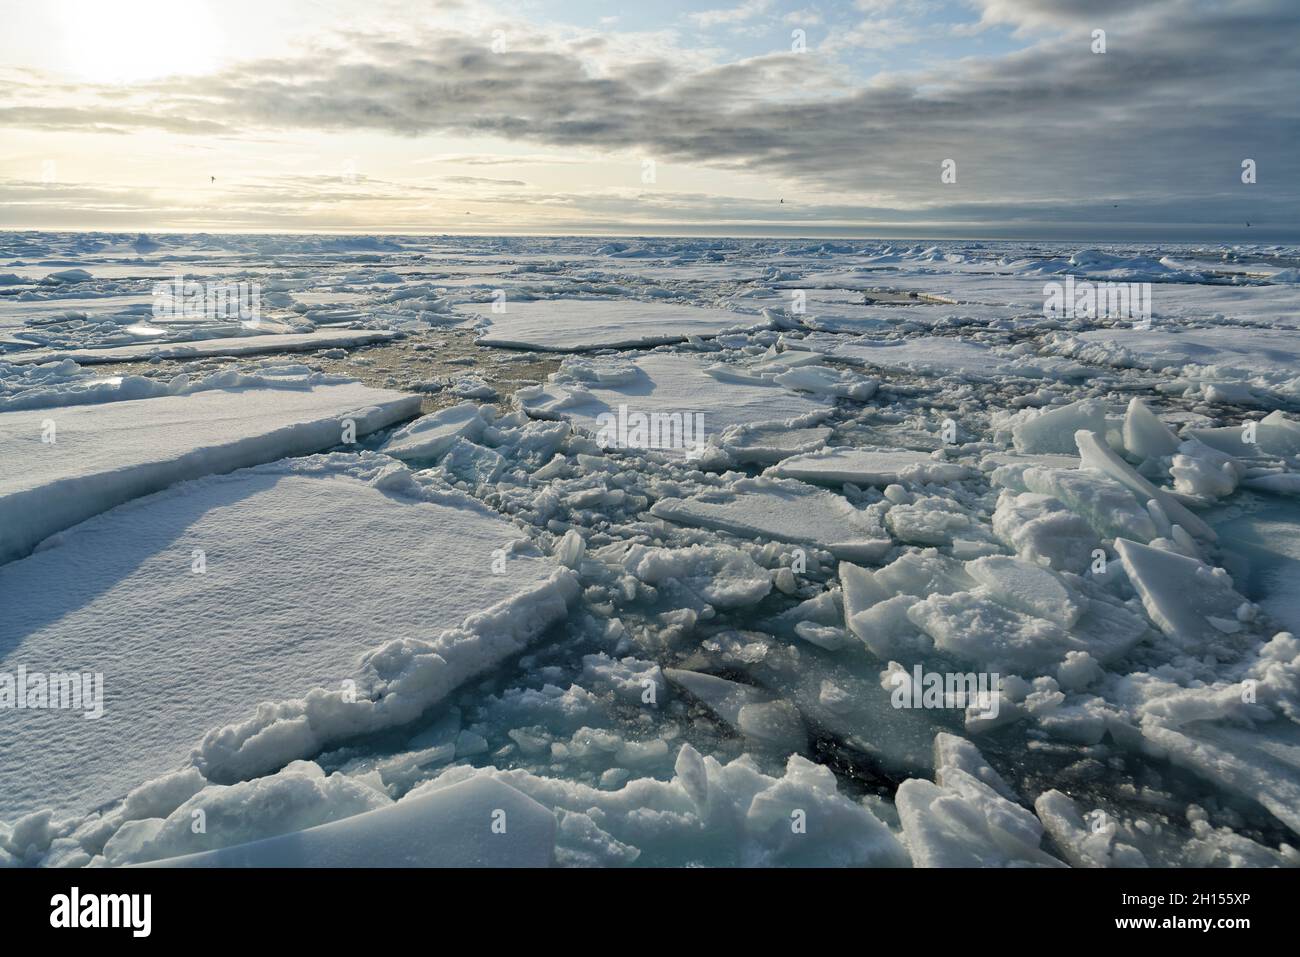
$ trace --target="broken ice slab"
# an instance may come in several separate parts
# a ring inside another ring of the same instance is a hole
[[[1006,799],[991,786],[958,767],[944,768],[944,784],[940,786],[919,778],[905,780],[896,793],[896,804],[904,832],[904,841],[916,867],[1063,867],[1067,865],[1041,849],[1043,826],[1032,812]]]
[[[154,862],[145,866],[172,867],[547,867],[553,864],[556,832],[556,815],[530,797],[498,780],[484,775],[434,790],[423,789],[392,805],[308,829],[237,846]]]
[[[743,735],[751,744],[770,749],[783,755],[803,750],[807,743],[807,731],[797,709],[787,701],[761,689],[700,672],[668,668],[663,673],[667,679],[703,703],[720,718]]]
[[[1193,771],[1223,788],[1262,805],[1293,832],[1300,835],[1300,726],[1285,718],[1278,718],[1247,729],[1209,721],[1188,723],[1174,730],[1159,721],[1146,721],[1141,728],[1147,750]]]
[[[246,388],[115,402],[100,405],[0,413],[0,559],[2,563],[29,553],[43,538],[114,506],[181,481],[229,471],[285,457],[313,453],[353,440],[418,413],[420,397],[348,383],[317,386],[302,390]]]
[[[797,482],[759,478],[739,480],[728,489],[713,490],[687,499],[665,497],[651,507],[652,514],[678,523],[721,530],[743,537],[807,544],[828,550],[838,558],[858,562],[878,561],[894,544],[876,516],[856,507],[839,495]]]
[[[469,401],[423,416],[396,431],[379,450],[384,453],[403,460],[436,459],[449,449],[459,437],[473,441],[477,439],[491,419],[492,409]]]
[[[973,473],[963,466],[936,459],[928,452],[899,449],[873,449],[850,447],[836,447],[787,458],[767,470],[764,475],[793,478],[821,484],[836,485],[847,483],[866,486],[885,486],[906,481],[925,482],[948,482],[968,477]]]
[[[563,612],[551,561],[508,551],[522,535],[516,527],[467,497],[438,486],[426,495],[407,471],[386,458],[366,453],[281,462],[179,485],[111,511],[58,536],[37,552],[0,568],[5,613],[0,618],[0,671],[102,673],[103,716],[89,721],[71,710],[7,710],[0,752],[0,821],[46,805],[83,812],[185,762],[208,732],[251,717],[261,703],[291,700],[319,687],[337,692],[349,678],[357,681],[357,729],[399,717],[397,706],[363,707],[370,670],[360,666],[361,655],[381,648],[395,675],[386,679],[417,712],[457,678],[491,667]],[[259,761],[261,773],[315,753],[325,732],[309,710],[281,721],[268,710],[265,733],[236,728],[214,733],[203,764],[237,778]],[[442,661],[426,660],[420,682],[400,684],[404,649],[389,646],[404,639],[425,642]],[[446,649],[434,640],[472,615],[493,631],[487,639],[464,633]],[[322,696],[318,704],[327,719],[352,721],[347,703]],[[492,574],[500,555],[505,573]]]
[[[762,316],[694,306],[624,300],[553,299],[543,300],[459,305],[457,311],[483,317],[487,327],[476,341],[481,345],[556,351],[574,351],[654,345],[684,341],[691,337],[708,338],[734,328],[766,327],[770,323]]]
[[[767,425],[737,426],[729,430],[720,437],[720,444],[732,459],[739,463],[749,463],[767,465],[795,455],[811,452],[823,446],[832,433],[832,429],[825,427],[790,428],[780,423]]]
[[[1152,621],[1181,648],[1200,654],[1212,648],[1226,648],[1241,641],[1231,642],[1230,637],[1245,630],[1254,613],[1253,608],[1235,589],[1231,578],[1224,569],[1207,565],[1193,558],[1118,538],[1114,543],[1125,571]]]
[[[1075,439],[1080,455],[1082,468],[1099,471],[1127,488],[1137,497],[1139,502],[1146,503],[1154,499],[1170,521],[1181,525],[1185,531],[1213,542],[1218,536],[1208,525],[1169,493],[1154,486],[1140,475],[1106,444],[1105,439],[1095,432],[1082,429],[1075,433]]]
[[[144,361],[152,358],[171,359],[186,359],[213,356],[243,356],[264,353],[299,352],[332,347],[349,347],[391,340],[398,337],[399,333],[383,330],[319,330],[305,333],[254,335],[163,343],[144,343],[102,348],[33,350],[5,356],[5,361],[20,364],[42,363],[70,359],[82,365],[93,364]]]
[[[673,354],[650,354],[618,366],[618,374],[610,383],[551,383],[521,390],[514,395],[516,404],[534,418],[565,418],[597,435],[604,429],[612,447],[641,447],[634,440],[632,415],[702,416],[702,434],[693,434],[692,442],[709,442],[735,426],[787,422],[799,427],[812,426],[833,411],[829,401],[795,394],[773,383],[723,383],[706,373],[704,365],[692,357]],[[689,449],[673,447],[668,440],[649,446],[668,455],[684,456]],[[665,424],[662,433],[673,431]]]

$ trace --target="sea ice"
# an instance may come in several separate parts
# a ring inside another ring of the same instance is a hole
[[[396,337],[398,333],[382,330],[318,330],[304,333],[249,335],[230,338],[214,338],[191,341],[139,344],[87,349],[39,349],[5,355],[5,361],[24,364],[71,360],[83,365],[101,363],[136,362],[153,358],[168,359],[183,359],[210,356],[243,356],[265,353],[301,352],[334,347],[352,347],[390,340]]]
[[[482,318],[484,330],[477,341],[482,345],[555,351],[573,351],[655,345],[682,341],[692,337],[711,337],[733,328],[750,328],[769,324],[762,317],[720,310],[657,302],[643,302],[615,299],[547,299],[543,300],[459,305],[458,311]]]
[[[966,477],[971,473],[966,467],[935,458],[931,453],[896,449],[870,449],[858,447],[835,447],[787,458],[769,469],[766,474],[831,485],[850,483],[858,485],[883,486],[904,482],[952,482]]]
[[[24,555],[45,537],[130,499],[159,490],[175,482],[233,470],[286,456],[309,454],[351,441],[417,413],[420,397],[351,383],[321,385],[307,390],[242,388],[57,409],[0,413],[0,459],[20,466],[0,476],[0,563]]]
[[[718,529],[743,537],[811,544],[829,551],[838,558],[862,562],[877,559],[893,545],[873,512],[855,507],[839,495],[795,482],[760,478],[739,480],[728,489],[706,492],[688,499],[666,498],[654,503],[652,514],[679,523]]]
[[[493,778],[477,777],[438,789],[427,789],[393,804],[324,825],[247,844],[154,862],[153,866],[176,867],[503,867],[538,868],[553,865],[557,820],[549,810],[507,784]]]
[[[652,353],[625,365],[631,369],[616,382],[608,385],[573,380],[524,389],[516,393],[516,404],[531,415],[543,418],[566,417],[597,435],[606,423],[617,424],[620,407],[630,414],[703,415],[704,440],[714,440],[734,426],[776,423],[811,426],[831,413],[826,402],[797,395],[774,384],[721,384],[706,374],[701,363],[687,356]],[[664,442],[658,450],[672,456],[684,456],[687,449]]]
[[[0,639],[5,671],[103,673],[104,712],[97,720],[54,710],[8,711],[9,733],[0,740],[0,790],[4,819],[49,803],[82,811],[185,763],[207,731],[257,715],[252,727],[210,735],[201,764],[210,777],[273,770],[289,759],[309,756],[334,734],[364,730],[393,715],[416,714],[464,678],[479,672],[536,634],[563,608],[564,584],[548,559],[513,553],[521,531],[460,493],[417,481],[383,456],[335,456],[287,461],[188,483],[114,509],[51,540],[35,554],[0,568],[0,591],[7,595]],[[514,633],[475,642],[462,634],[442,646],[436,640],[471,615],[486,627],[513,606],[522,618]],[[316,687],[306,704],[281,725],[270,703],[302,696]],[[423,675],[401,684],[401,670],[424,643]]]

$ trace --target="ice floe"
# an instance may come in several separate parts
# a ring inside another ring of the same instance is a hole
[[[38,349],[6,355],[7,361],[17,364],[41,363],[70,360],[82,365],[125,362],[153,359],[183,359],[207,356],[243,356],[267,353],[308,351],[321,348],[350,347],[390,340],[397,334],[380,330],[322,330],[307,333],[251,335],[232,338],[217,338],[161,344],[152,343],[89,349]]]
[[[47,542],[35,555],[0,567],[0,590],[8,596],[0,636],[6,671],[102,673],[104,714],[90,721],[42,710],[15,711],[3,744],[3,788],[8,809],[32,809],[56,787],[62,809],[84,809],[186,762],[197,747],[200,767],[210,776],[238,777],[273,770],[291,758],[307,757],[335,738],[410,718],[535,635],[564,607],[568,573],[524,549],[521,531],[462,494],[413,476],[383,457],[339,455],[273,464],[183,484],[112,510]],[[56,595],[41,584],[55,580],[66,583]]]
[[[47,410],[0,412],[0,457],[21,466],[0,477],[0,562],[23,556],[45,537],[130,499],[159,490],[175,482],[269,461],[288,455],[305,455],[348,442],[413,415],[418,410],[418,397],[351,384],[324,384],[308,389],[238,388]]]
[[[682,341],[692,337],[711,337],[730,329],[768,324],[762,317],[719,310],[657,302],[632,302],[623,300],[545,299],[545,300],[462,305],[460,311],[483,318],[485,327],[478,340],[482,345],[562,351],[572,351],[652,345]]]

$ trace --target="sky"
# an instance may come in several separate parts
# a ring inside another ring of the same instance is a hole
[[[637,4],[571,0],[413,2],[409,0],[0,0],[0,228],[121,231],[803,235],[1296,241],[1300,232],[1300,1],[1284,0],[668,0]]]

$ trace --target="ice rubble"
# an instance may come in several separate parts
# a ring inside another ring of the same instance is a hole
[[[0,562],[20,557],[49,535],[132,498],[153,492],[179,481],[232,470],[289,455],[308,454],[353,440],[417,413],[419,397],[350,383],[321,385],[306,389],[235,388],[57,409],[0,413],[0,459],[21,466],[0,476]]]
[[[732,329],[768,325],[763,317],[720,310],[657,302],[591,299],[547,299],[536,301],[510,301],[458,306],[461,312],[481,317],[485,328],[478,340],[483,345],[567,352],[609,348],[623,348],[677,342],[693,337],[711,337]]]
[[[47,542],[36,554],[0,568],[0,590],[8,596],[0,636],[4,662],[43,672],[101,672],[106,692],[105,715],[93,721],[35,709],[13,712],[14,731],[0,743],[5,816],[33,809],[56,793],[64,810],[81,810],[187,761],[191,753],[208,776],[241,777],[273,770],[291,758],[307,757],[337,738],[409,719],[503,657],[520,649],[561,613],[573,592],[569,572],[519,550],[521,531],[463,494],[415,476],[383,456],[336,455],[292,460],[187,483],[112,510]],[[42,586],[52,580],[64,583],[57,592]]]

